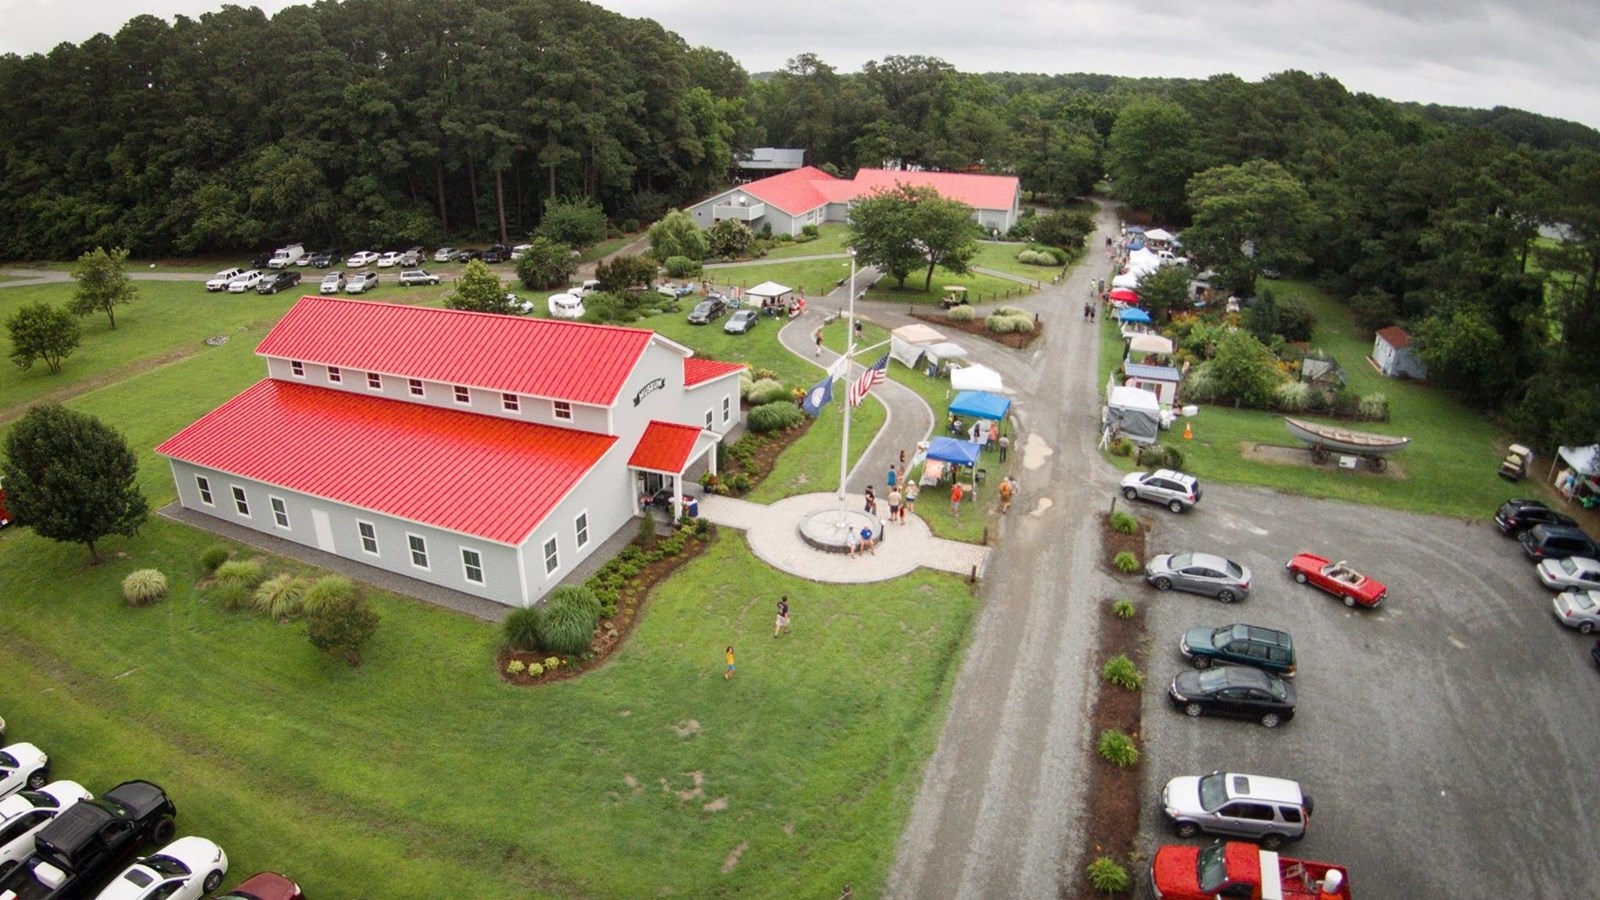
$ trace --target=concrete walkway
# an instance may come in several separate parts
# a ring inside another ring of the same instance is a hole
[[[810,514],[838,509],[838,500],[834,494],[819,493],[789,497],[769,505],[713,495],[700,498],[700,515],[721,526],[743,530],[754,555],[776,569],[814,581],[834,583],[863,583],[891,580],[923,567],[981,578],[988,555],[987,547],[934,537],[925,522],[913,513],[904,525],[884,524],[884,540],[873,553],[859,553],[855,557],[815,549],[802,540],[797,529],[801,520]],[[852,509],[859,506],[858,497],[847,497]],[[984,510],[972,511],[983,516]]]

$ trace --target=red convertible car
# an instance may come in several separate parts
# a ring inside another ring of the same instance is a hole
[[[1361,606],[1376,607],[1385,599],[1388,590],[1383,583],[1354,571],[1343,561],[1337,562],[1309,553],[1300,553],[1287,563],[1287,568],[1297,582],[1312,585],[1340,598],[1347,607]]]

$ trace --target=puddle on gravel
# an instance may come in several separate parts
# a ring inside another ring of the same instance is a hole
[[[1029,433],[1022,449],[1022,464],[1028,470],[1036,470],[1046,464],[1053,451],[1037,433]]]

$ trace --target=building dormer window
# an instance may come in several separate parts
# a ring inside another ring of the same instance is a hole
[[[520,409],[520,400],[517,394],[511,393],[502,393],[502,399],[503,409],[508,412],[518,412]]]
[[[367,375],[367,385],[370,390],[381,391],[383,386],[380,373],[369,372]]]
[[[552,401],[553,405],[553,417],[558,420],[564,420],[569,421],[573,419],[573,414],[571,402],[566,401]]]
[[[342,373],[339,367],[330,366],[328,369],[328,378],[331,383],[339,384],[342,383]]]
[[[469,388],[458,385],[453,388],[455,402],[459,404],[470,405],[471,400]]]
[[[294,377],[301,378],[305,378],[305,370],[303,362],[299,361],[291,361],[291,370]]]
[[[414,378],[408,380],[409,391],[412,396],[421,397],[425,396],[425,393],[422,380]]]

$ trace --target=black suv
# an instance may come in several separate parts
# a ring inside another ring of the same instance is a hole
[[[1542,524],[1575,527],[1577,523],[1572,518],[1550,509],[1543,502],[1523,499],[1511,499],[1502,504],[1495,515],[1494,519],[1497,526],[1502,533],[1509,536],[1515,536],[1536,525]]]
[[[722,315],[726,312],[726,302],[719,297],[709,297],[697,303],[688,315],[687,320],[689,324],[707,324]]]
[[[301,273],[287,269],[281,269],[265,274],[257,286],[257,293],[265,295],[274,294],[285,288],[298,285],[301,280]]]
[[[324,269],[329,268],[343,258],[340,250],[336,248],[331,248],[313,254],[310,259],[310,265],[320,269]]]
[[[482,258],[485,263],[498,263],[507,261],[511,259],[512,250],[509,246],[501,244],[493,244],[483,252]]]
[[[1576,527],[1539,524],[1523,532],[1520,537],[1524,552],[1532,560],[1536,562],[1546,559],[1562,559],[1575,556],[1593,558],[1600,557],[1600,546],[1584,532]]]
[[[1215,663],[1237,664],[1257,668],[1282,677],[1292,677],[1296,672],[1295,654],[1290,634],[1282,631],[1244,624],[1234,624],[1217,628],[1201,627],[1189,629],[1180,641],[1180,651],[1191,661],[1195,668],[1204,669]]]

